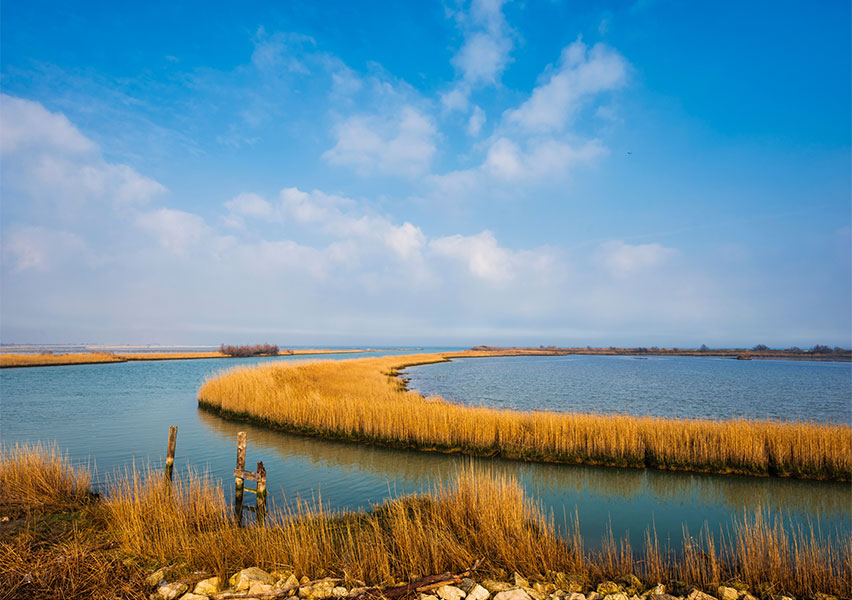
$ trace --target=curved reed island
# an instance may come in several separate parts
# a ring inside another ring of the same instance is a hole
[[[741,419],[725,421],[546,412],[526,412],[462,406],[407,390],[397,375],[400,369],[483,353],[451,354],[428,354],[362,359],[262,365],[225,371],[205,382],[198,393],[199,406],[227,417],[247,420],[291,432],[404,448],[559,463],[649,468],[758,476],[775,476],[844,481],[852,480],[852,426],[795,422],[785,423]]]

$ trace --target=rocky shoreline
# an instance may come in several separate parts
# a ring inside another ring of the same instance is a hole
[[[510,582],[495,579],[462,577],[450,584],[442,582],[417,588],[405,595],[392,595],[417,600],[759,600],[797,600],[791,596],[773,592],[768,585],[764,591],[751,591],[747,585],[734,581],[717,587],[712,595],[696,587],[680,582],[672,582],[667,586],[659,583],[649,588],[631,573],[612,581],[604,581],[596,584],[582,583],[568,574],[552,573],[542,581],[531,581],[515,572]],[[210,573],[196,573],[189,577],[170,577],[171,570],[167,567],[152,573],[146,581],[153,590],[149,600],[264,600],[274,598],[292,598],[296,600],[361,600],[384,597],[383,590],[368,587],[361,581],[355,587],[343,585],[343,580],[331,578],[311,581],[306,577],[298,579],[292,571],[280,570],[265,571],[257,567],[244,569],[234,574],[226,581],[218,577],[206,577]],[[819,593],[810,596],[814,600],[838,600],[835,596]]]

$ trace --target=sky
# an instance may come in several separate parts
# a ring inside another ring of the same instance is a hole
[[[0,343],[206,344],[271,342],[281,345],[512,345],[732,347],[852,346],[852,89],[849,3],[501,0],[390,2],[58,2],[7,0],[0,5]]]

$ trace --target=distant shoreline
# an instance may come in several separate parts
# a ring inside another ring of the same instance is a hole
[[[578,355],[601,356],[675,357],[704,357],[746,360],[773,360],[839,362],[852,362],[852,351],[844,350],[822,354],[805,351],[729,349],[709,349],[704,351],[692,349],[668,348],[635,348],[525,347],[476,346],[465,352],[467,358],[502,356],[557,356]],[[0,353],[0,368],[16,368],[102,364],[142,361],[187,360],[225,358],[236,358],[217,351],[191,352],[141,352],[122,354],[100,351],[59,354],[28,352]],[[304,356],[334,354],[358,354],[384,351],[380,349],[319,349],[284,350],[275,355],[263,356]]]
[[[206,352],[157,352],[118,354],[106,352],[91,352],[60,354],[28,353],[6,353],[0,354],[0,368],[22,368],[103,364],[150,361],[213,359],[225,359],[240,358],[227,355],[217,351]],[[369,353],[381,351],[372,349],[347,349],[343,350],[325,349],[306,349],[302,350],[284,350],[275,355],[260,355],[252,358],[271,357]]]

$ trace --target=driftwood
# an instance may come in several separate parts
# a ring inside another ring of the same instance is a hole
[[[250,596],[252,598],[274,598],[288,595],[292,591],[297,591],[301,588],[325,582],[339,583],[343,581],[342,579],[328,578],[323,578],[296,585],[268,592],[260,593],[255,593]],[[214,600],[228,600],[240,598],[246,598],[246,592],[233,593],[229,592],[221,592],[210,597]]]
[[[393,600],[401,598],[415,592],[419,593],[433,590],[445,585],[455,584],[468,577],[479,567],[483,559],[479,558],[469,569],[456,574],[446,573],[431,575],[407,584],[386,589],[370,588],[355,595],[347,596],[340,600],[361,600],[382,599]]]
[[[378,600],[382,599],[391,600],[402,598],[414,592],[425,592],[447,585],[458,583],[463,579],[470,576],[479,566],[483,559],[478,559],[473,566],[466,570],[457,574],[446,573],[431,575],[404,585],[384,589],[376,588],[369,588],[357,594],[338,598],[333,596],[326,597],[320,600]],[[325,582],[341,583],[343,579],[325,578],[268,592],[251,594],[251,598],[276,598],[285,596],[302,588]],[[244,592],[237,593],[221,592],[210,597],[214,600],[230,600],[247,597]]]

